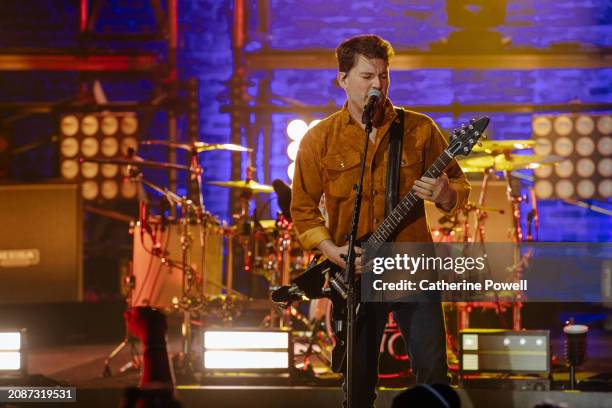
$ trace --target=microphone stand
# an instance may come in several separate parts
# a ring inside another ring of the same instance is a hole
[[[357,303],[355,285],[355,265],[356,253],[354,248],[359,219],[360,210],[362,198],[362,188],[370,134],[372,130],[371,109],[364,109],[362,121],[365,125],[364,153],[361,159],[359,182],[353,187],[356,191],[353,215],[352,214],[351,229],[348,238],[348,249],[344,274],[344,282],[347,288],[347,322],[346,368],[345,375],[347,402],[347,408],[351,408],[354,406],[353,401],[354,384],[353,383],[353,360],[356,329],[355,327],[356,311]]]

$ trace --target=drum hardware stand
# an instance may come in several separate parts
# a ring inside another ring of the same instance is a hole
[[[105,359],[102,377],[109,377],[113,375],[110,366],[110,361],[119,355],[122,350],[128,346],[130,347],[131,361],[122,366],[119,370],[120,374],[132,369],[139,370],[141,365],[140,354],[134,337],[129,333],[127,320],[124,315],[125,331],[125,336],[121,343],[118,344]],[[129,274],[123,279],[127,288],[127,294],[125,300],[127,309],[131,308],[132,299],[132,295],[135,285],[135,277],[133,271],[131,261],[129,267]],[[142,191],[142,183],[145,182],[139,169],[131,165],[129,170],[131,181],[139,184]],[[139,194],[139,208],[141,220],[144,214],[146,218],[146,205],[144,202],[143,194]],[[134,222],[130,222],[130,234],[133,234]]]
[[[491,166],[491,168],[484,169],[484,174],[481,188],[478,200],[475,206],[469,207],[469,203],[465,211],[464,229],[465,228],[463,240],[464,245],[479,243],[481,244],[484,252],[486,254],[485,240],[486,230],[486,220],[488,216],[487,212],[494,211],[503,214],[505,210],[484,207],[490,179],[494,176],[494,170]],[[458,312],[458,329],[461,330],[468,328],[470,324],[470,315],[475,305],[473,302],[457,302]],[[469,224],[467,215],[470,211],[474,211],[475,217],[473,231],[471,238],[468,229]],[[500,317],[504,310],[500,304],[495,293],[495,311]]]
[[[513,223],[512,241],[515,246],[515,264],[512,268],[514,272],[515,281],[519,282],[523,269],[523,262],[520,258],[520,249],[518,246],[523,240],[523,232],[520,224],[521,220],[520,204],[525,201],[525,197],[521,197],[520,190],[519,179],[514,178],[511,171],[504,171],[507,187],[506,191],[508,200],[511,204]],[[513,302],[512,310],[513,318],[513,330],[521,330],[522,326],[522,294],[519,294]]]
[[[276,222],[276,229],[277,235],[274,240],[275,257],[274,268],[270,283],[269,290],[270,294],[282,286],[290,285],[291,276],[291,256],[290,252],[291,248],[292,240],[290,232],[291,223],[284,218],[280,213]],[[306,320],[299,312],[290,305],[281,308],[273,307],[270,311],[270,327],[278,327],[281,329],[291,329],[291,315],[295,316],[302,320]],[[280,275],[280,283],[278,278]]]
[[[107,356],[104,362],[104,368],[102,373],[102,377],[109,377],[113,375],[110,366],[110,361],[116,357],[124,348],[128,346],[130,347],[131,361],[122,366],[119,370],[120,374],[132,369],[139,370],[141,365],[141,361],[138,350],[137,343],[134,337],[130,335],[128,328],[127,320],[124,315],[125,331],[125,336],[122,342],[118,344],[114,350]],[[125,278],[125,283],[128,290],[128,294],[126,297],[126,305],[128,309],[131,307],[131,297],[135,284],[135,277],[132,270],[131,262],[129,267],[130,273]]]
[[[311,334],[308,340],[308,344],[306,350],[303,355],[303,362],[300,368],[299,363],[296,369],[296,373],[300,374],[303,379],[312,379],[316,377],[311,360],[312,355],[317,355],[322,359],[328,367],[331,367],[331,360],[323,351],[325,346],[320,343],[319,339],[319,335],[321,332],[326,334],[323,324],[325,320],[325,316],[314,320],[311,325]],[[316,343],[320,349],[318,353],[314,347]]]

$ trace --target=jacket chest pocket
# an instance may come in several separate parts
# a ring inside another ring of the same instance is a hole
[[[328,180],[328,191],[331,196],[340,197],[349,197],[353,191],[353,185],[358,182],[359,174],[359,166],[361,158],[358,152],[345,155],[333,155],[327,156],[322,159],[322,166]]]
[[[400,192],[404,194],[410,191],[415,181],[421,177],[424,171],[423,166],[424,159],[422,150],[414,150],[410,151],[403,151],[400,164]]]

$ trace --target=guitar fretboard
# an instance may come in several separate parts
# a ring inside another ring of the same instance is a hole
[[[414,194],[414,189],[407,193],[400,202],[386,218],[383,222],[367,240],[367,248],[376,252],[382,244],[388,241],[398,230],[402,222],[408,214],[421,199]],[[438,178],[449,163],[453,157],[446,149],[425,173],[424,176],[432,178]]]

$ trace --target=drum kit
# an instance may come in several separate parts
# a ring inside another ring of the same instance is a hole
[[[144,160],[131,151],[126,159],[86,159],[92,161],[123,166],[131,181],[139,185],[140,219],[130,227],[134,238],[132,274],[126,280],[130,289],[128,300],[129,306],[150,306],[182,312],[183,316],[183,355],[190,361],[192,338],[191,329],[193,316],[201,316],[208,321],[230,326],[250,298],[234,289],[234,255],[237,244],[243,257],[242,267],[246,273],[263,276],[268,283],[270,292],[284,286],[306,269],[313,255],[299,247],[289,212],[290,189],[278,180],[272,186],[255,181],[253,168],[248,166],[245,180],[207,181],[207,185],[229,188],[240,192],[240,207],[229,226],[204,209],[202,171],[199,161],[200,154],[210,151],[253,152],[250,148],[234,144],[211,144],[203,142],[178,143],[161,140],[146,140],[140,146],[164,146],[169,149],[184,150],[190,154],[190,165],[185,165]],[[529,199],[533,208],[527,219],[534,222],[535,237],[538,230],[537,206],[534,193],[525,198],[517,186],[518,176],[516,170],[555,165],[564,158],[553,156],[523,155],[512,154],[513,150],[533,147],[535,142],[530,140],[487,141],[475,148],[470,156],[458,161],[464,172],[482,174],[482,184],[477,202],[470,202],[458,216],[440,218],[441,227],[433,230],[435,240],[442,242],[485,242],[487,214],[504,213],[503,209],[487,206],[487,190],[490,181],[500,172],[504,174],[507,198],[511,205],[512,242],[524,241],[521,226],[521,204]],[[296,308],[288,307],[281,309],[272,303],[264,324],[270,327],[291,328],[296,319],[303,322],[311,333],[307,355],[311,352],[314,341],[320,350],[332,347],[330,312],[324,298],[312,302],[310,318],[304,317]],[[159,186],[144,178],[141,168],[153,168],[188,172],[190,181],[187,196],[183,197],[165,187]],[[257,212],[249,213],[250,204],[256,194],[277,194],[282,212],[273,220],[258,220]],[[468,327],[470,310],[479,307],[493,307],[499,310],[499,305],[465,303],[456,303],[459,329]],[[167,207],[158,215],[149,215],[145,187],[159,195]],[[520,328],[520,301],[513,304],[514,329]],[[224,242],[226,246],[226,276],[223,280]],[[529,227],[528,241],[534,237]],[[397,334],[389,332],[390,339]]]
[[[539,233],[538,205],[533,187],[533,181],[531,177],[519,171],[544,166],[553,166],[563,161],[564,157],[549,155],[519,155],[512,151],[533,148],[537,142],[530,140],[486,140],[475,146],[471,155],[457,160],[463,171],[477,180],[481,177],[480,186],[474,186],[479,190],[476,201],[469,201],[462,211],[452,217],[442,217],[439,221],[441,227],[432,230],[434,241],[450,243],[473,243],[482,244],[481,248],[486,254],[486,242],[507,242],[515,244],[537,240]],[[492,310],[500,315],[507,310],[512,310],[512,330],[522,330],[522,294],[516,293],[512,301],[501,301],[497,299],[490,301],[444,303],[448,327],[454,326],[449,324],[448,319],[456,315],[456,333],[470,327],[470,313],[475,310]],[[495,231],[497,238],[492,241],[487,236],[487,218],[492,216],[498,218],[500,214],[505,214],[506,237],[499,239],[499,231]],[[518,245],[514,245],[514,249],[509,268],[515,280],[519,281],[530,253],[521,255]],[[489,194],[492,182],[503,183],[505,197],[496,200],[499,207],[489,205]],[[450,367],[457,364],[455,353],[459,346],[453,342],[453,336],[449,335],[446,340]],[[531,208],[525,215],[522,211],[527,203]],[[527,233],[523,233],[522,222],[527,224]]]
[[[277,179],[273,186],[260,183],[254,179],[254,167],[248,166],[245,180],[207,181],[206,185],[229,188],[240,192],[239,212],[232,214],[232,223],[221,222],[203,206],[203,171],[199,158],[200,154],[211,151],[252,152],[250,148],[234,144],[211,144],[203,142],[178,143],[161,140],[145,140],[140,146],[164,146],[169,149],[188,151],[190,165],[144,160],[131,149],[126,158],[114,159],[93,158],[81,160],[121,166],[127,182],[135,183],[139,191],[139,221],[131,223],[130,232],[133,236],[132,271],[126,280],[128,307],[148,306],[182,313],[182,351],[180,360],[185,375],[192,373],[192,324],[199,318],[207,324],[231,325],[248,303],[257,301],[236,290],[234,286],[234,257],[237,245],[243,256],[242,268],[247,274],[263,276],[268,282],[270,292],[289,283],[293,276],[306,268],[310,255],[300,250],[288,211],[290,199],[290,188]],[[186,197],[145,179],[142,168],[148,168],[183,171],[190,174]],[[269,327],[288,328],[292,320],[300,319],[307,325],[311,323],[294,308],[279,309],[277,305],[265,299],[269,313],[262,323]],[[279,205],[284,211],[273,220],[259,219],[257,211],[249,212],[250,204],[257,194],[270,194],[276,191],[279,197]],[[149,200],[145,189],[156,193],[161,199],[159,215],[150,214]],[[107,359],[105,373],[111,373],[107,362],[128,344],[126,339]],[[226,262],[226,276],[223,280],[224,258]]]

